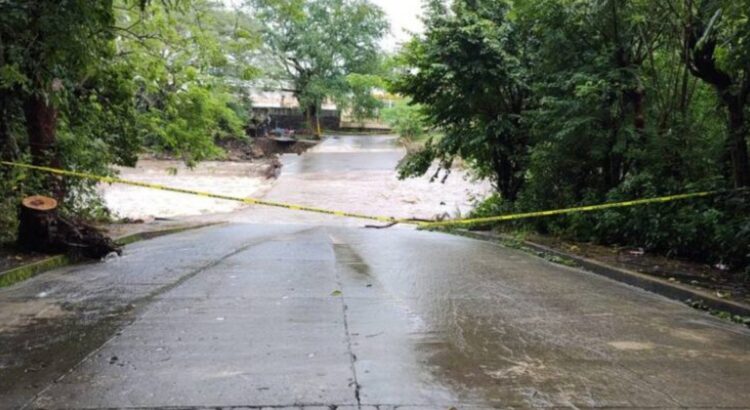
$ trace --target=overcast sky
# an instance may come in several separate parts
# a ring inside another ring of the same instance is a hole
[[[391,34],[383,40],[383,47],[390,51],[395,50],[398,44],[408,40],[410,36],[406,31],[417,32],[421,32],[423,27],[419,17],[421,13],[421,4],[422,0],[369,0],[382,8],[387,15],[391,26]],[[243,4],[243,0],[222,0],[229,6]]]
[[[391,26],[391,34],[388,38],[384,40],[384,47],[390,50],[395,49],[396,45],[406,40],[410,37],[405,31],[417,32],[421,32],[423,27],[419,17],[421,13],[421,0],[370,0],[374,3],[380,6],[386,13],[389,19]]]

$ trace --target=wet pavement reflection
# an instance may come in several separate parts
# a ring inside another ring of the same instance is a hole
[[[404,227],[379,230],[362,228],[361,222],[250,208],[234,215],[234,223],[191,231],[129,245],[123,257],[103,263],[57,269],[0,291],[0,408],[188,407],[361,408],[634,407],[745,406],[750,400],[750,331],[658,296],[495,244]],[[358,204],[366,211],[382,211],[387,201],[378,197],[403,198],[408,190],[400,185],[388,189],[395,162],[404,153],[388,138],[343,137],[330,139],[305,156],[285,158],[285,173],[269,193],[269,198],[305,200],[344,208]],[[404,201],[394,212],[409,213],[434,208]]]

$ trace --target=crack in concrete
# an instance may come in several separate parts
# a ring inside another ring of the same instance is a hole
[[[343,283],[339,274],[338,259],[336,256],[335,248],[344,246],[346,245],[334,243],[333,239],[331,239],[331,244],[334,249],[334,267],[336,282],[338,287],[342,292],[339,297],[342,305],[342,312],[347,349],[350,357],[350,366],[353,378],[354,394],[358,410],[362,406],[360,393],[361,387],[359,383],[356,371],[356,364],[357,358],[352,349],[351,334],[349,328],[348,313],[347,315],[348,307],[343,292]]]

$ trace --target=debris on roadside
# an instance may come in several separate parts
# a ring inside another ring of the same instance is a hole
[[[367,224],[364,226],[365,228],[380,229],[384,229],[389,228],[398,224],[398,221],[395,221],[382,225]]]
[[[723,263],[702,264],[676,258],[667,257],[643,250],[643,254],[639,255],[639,248],[608,246],[579,242],[573,242],[550,236],[534,234],[527,238],[532,241],[551,248],[568,252],[604,263],[656,277],[661,278],[673,283],[678,283],[699,289],[705,289],[722,299],[733,300],[742,303],[750,303],[750,283],[747,279],[746,273],[736,270]]]
[[[645,252],[643,248],[637,248],[635,249],[631,249],[627,251],[629,255],[636,256],[642,256],[646,253]]]
[[[50,254],[65,252],[76,259],[81,257],[95,259],[100,259],[113,252],[121,255],[121,247],[95,227],[78,220],[67,218],[59,214],[57,201],[52,198],[37,195],[24,198],[19,207],[19,222],[17,242],[19,249],[28,252],[36,252]]]

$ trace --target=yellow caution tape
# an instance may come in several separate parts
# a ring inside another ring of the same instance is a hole
[[[117,183],[160,190],[206,197],[240,202],[253,205],[260,205],[346,217],[371,220],[390,223],[406,223],[417,224],[423,228],[429,228],[472,225],[477,224],[533,218],[582,212],[588,212],[614,208],[619,208],[656,203],[662,203],[674,201],[715,195],[726,191],[709,191],[681,194],[634,200],[550,210],[512,214],[488,217],[460,219],[430,222],[419,221],[414,219],[399,219],[391,217],[369,215],[280,202],[218,194],[188,189],[171,187],[162,185],[79,172],[71,171],[55,168],[10,162],[6,161],[0,161],[2,165],[16,167],[93,180],[108,183]]]
[[[122,179],[113,177],[103,176],[88,173],[72,171],[55,168],[10,162],[6,161],[0,161],[0,164],[8,166],[28,169],[62,175],[98,181],[108,183],[116,183],[147,188],[166,191],[212,198],[241,202],[246,204],[267,206],[283,208],[292,210],[312,212],[324,214],[385,222],[415,223],[415,221],[407,219],[398,219],[391,217],[367,215],[363,214],[335,210],[331,210],[296,204],[289,204],[278,202],[246,197],[239,197],[212,193],[182,188],[178,188],[157,184]]]
[[[618,208],[655,203],[662,203],[693,198],[712,196],[726,191],[706,191],[699,192],[673,195],[635,200],[607,203],[595,205],[582,206],[560,209],[530,212],[487,217],[471,218],[424,223],[419,225],[426,228],[439,227],[460,226],[531,218],[558,215],[581,212],[588,212],[614,208]]]

